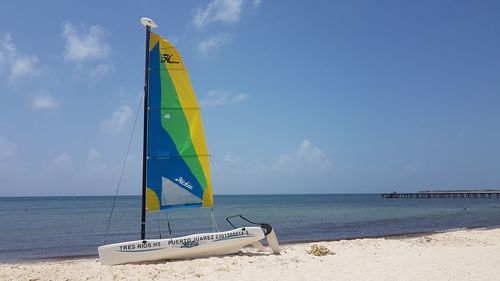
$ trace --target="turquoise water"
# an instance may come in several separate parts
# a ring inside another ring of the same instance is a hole
[[[217,223],[221,231],[232,228],[224,220],[227,216],[241,214],[256,222],[266,222],[273,225],[281,242],[290,242],[347,238],[435,231],[458,228],[473,227],[489,227],[500,226],[500,199],[382,199],[376,194],[358,194],[336,195],[231,195],[215,196]],[[15,198],[0,198],[0,261],[17,261],[59,257],[97,256],[97,245],[102,245],[105,231],[114,197],[17,197]],[[117,200],[106,243],[139,239],[140,222],[140,196],[121,196]],[[167,213],[174,236],[212,231],[210,211],[205,209],[179,209]],[[166,212],[148,214],[147,237],[158,238],[161,234],[163,238],[168,237],[168,230]]]

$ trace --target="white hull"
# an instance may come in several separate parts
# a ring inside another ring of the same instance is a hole
[[[170,259],[184,259],[205,257],[230,254],[238,252],[242,247],[253,244],[265,238],[264,230],[260,227],[245,227],[223,232],[195,234],[187,236],[174,238],[139,240],[106,245],[98,247],[99,259],[103,265],[112,265],[128,263],[136,263],[146,261],[152,261]],[[276,252],[274,246],[272,251]],[[279,252],[276,239],[276,246]]]

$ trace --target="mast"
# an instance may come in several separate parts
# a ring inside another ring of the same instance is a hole
[[[142,189],[142,194],[141,217],[141,240],[145,239],[146,210],[146,201],[147,179],[147,135],[148,113],[147,115],[149,104],[148,102],[149,98],[149,78],[150,58],[149,51],[150,33],[150,29],[157,27],[156,23],[152,20],[148,18],[141,18],[141,22],[146,28],[146,38],[145,61],[145,72],[144,95],[144,118],[143,141],[143,154]]]

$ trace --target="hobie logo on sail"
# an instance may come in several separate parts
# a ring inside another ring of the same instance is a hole
[[[177,178],[174,180],[176,181],[180,184],[191,190],[193,189],[193,185],[189,182],[186,181],[181,177]]]
[[[173,56],[173,55],[166,54],[162,54],[161,63],[168,62],[166,63],[176,64],[180,63],[178,61],[174,61],[172,60]]]

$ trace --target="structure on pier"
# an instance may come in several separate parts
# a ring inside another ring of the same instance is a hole
[[[382,198],[403,199],[413,199],[411,198],[420,199],[429,199],[440,198],[451,199],[455,198],[478,199],[500,199],[500,190],[473,190],[469,191],[422,191],[414,193],[400,193],[396,192],[390,193],[382,193],[381,196]]]

